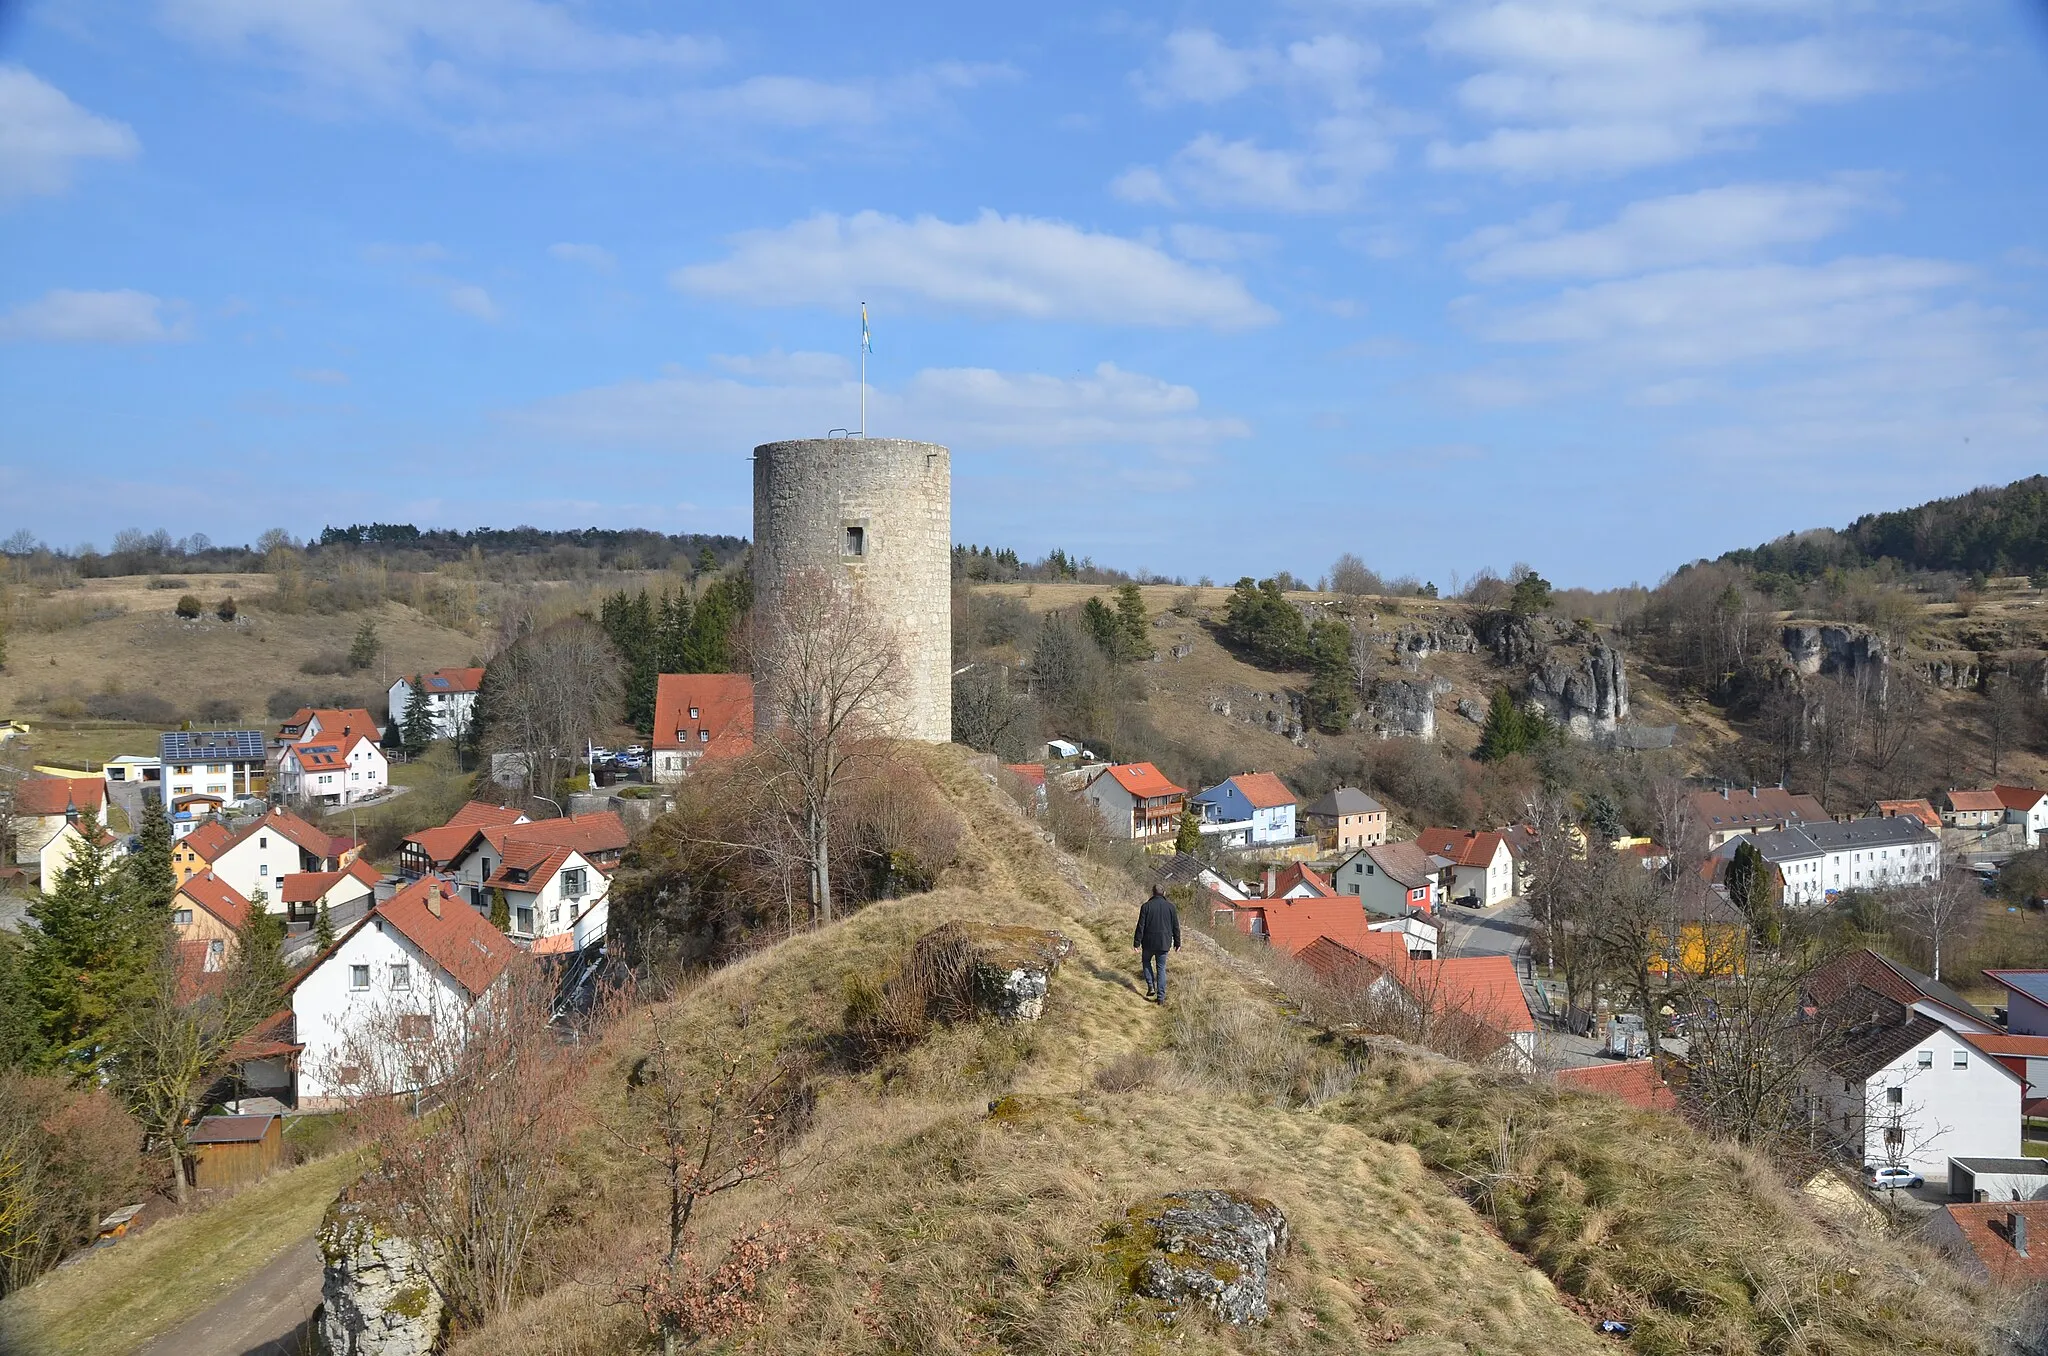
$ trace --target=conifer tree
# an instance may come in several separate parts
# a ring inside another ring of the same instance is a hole
[[[323,899],[320,903],[315,922],[314,933],[317,951],[323,951],[334,944],[336,934],[328,903]]]
[[[1193,855],[1197,853],[1200,847],[1200,818],[1193,801],[1185,803],[1178,826],[1175,844],[1175,852]]]
[[[434,726],[422,677],[416,675],[409,684],[411,691],[400,725],[400,745],[408,758],[416,758],[426,753],[434,740]]]
[[[1306,695],[1307,717],[1318,729],[1326,733],[1339,733],[1346,729],[1356,708],[1356,688],[1351,661],[1351,635],[1349,627],[1339,621],[1326,618],[1315,623],[1311,630],[1309,660],[1312,677]]]
[[[1126,582],[1117,589],[1116,618],[1119,627],[1121,654],[1133,662],[1150,658],[1153,648],[1150,633],[1150,619],[1137,583]]]
[[[502,932],[510,932],[511,919],[507,897],[502,887],[492,887],[491,894],[490,922]]]
[[[118,869],[105,844],[97,817],[86,811],[77,822],[82,838],[52,887],[28,911],[37,924],[23,968],[38,1011],[46,1061],[96,1071],[111,1056],[111,1042],[127,1009],[148,986],[151,968],[168,938],[168,913],[150,906],[143,890]]]
[[[1532,727],[1532,718],[1522,711],[1506,687],[1496,688],[1482,732],[1478,752],[1481,761],[1494,762],[1530,750],[1540,733]]]
[[[117,867],[123,888],[128,892],[135,908],[145,912],[167,910],[177,888],[171,860],[174,845],[171,825],[160,798],[145,794],[142,819],[134,849]]]
[[[288,932],[283,915],[270,911],[266,892],[259,890],[251,897],[249,914],[237,934],[238,965],[236,979],[243,992],[243,1004],[247,1010],[266,1013],[276,1010],[283,1002],[284,989],[292,975],[283,958],[283,948]]]

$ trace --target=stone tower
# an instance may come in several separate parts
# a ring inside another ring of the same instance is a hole
[[[888,438],[827,438],[766,443],[754,449],[754,536],[752,565],[757,615],[771,615],[782,582],[799,570],[814,569],[851,580],[896,635],[906,679],[904,709],[891,713],[891,722],[901,737],[940,743],[951,741],[951,597],[950,452],[939,444]]]

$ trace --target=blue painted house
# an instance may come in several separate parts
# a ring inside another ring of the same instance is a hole
[[[1225,847],[1253,847],[1290,842],[1296,838],[1296,797],[1274,773],[1239,774],[1199,793],[1192,799],[1202,817],[1202,832],[1219,837]]]

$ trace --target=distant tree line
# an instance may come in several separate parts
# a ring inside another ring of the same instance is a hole
[[[1831,569],[1845,569],[1891,561],[1905,569],[1970,574],[2048,576],[2048,476],[2037,475],[2000,487],[1983,487],[1960,496],[1932,501],[1915,507],[1864,515],[1838,531],[1824,529],[1789,535],[1757,547],[1727,552],[1720,561],[1753,569],[1761,575],[1781,575],[1797,580],[1817,579]]]
[[[657,679],[661,673],[725,673],[735,669],[739,634],[752,606],[751,582],[745,574],[732,574],[715,578],[694,601],[685,589],[612,593],[601,605],[598,623],[625,663],[625,721],[643,734],[652,733]]]

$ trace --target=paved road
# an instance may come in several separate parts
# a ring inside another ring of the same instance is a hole
[[[1487,910],[1477,911],[1451,905],[1445,910],[1445,954],[1457,956],[1515,955],[1528,944],[1532,929],[1532,921],[1527,902],[1519,896]]]
[[[310,1235],[280,1255],[235,1290],[198,1315],[140,1350],[136,1356],[297,1356],[314,1350],[309,1331],[313,1315],[320,1302],[324,1264],[315,1241]]]

